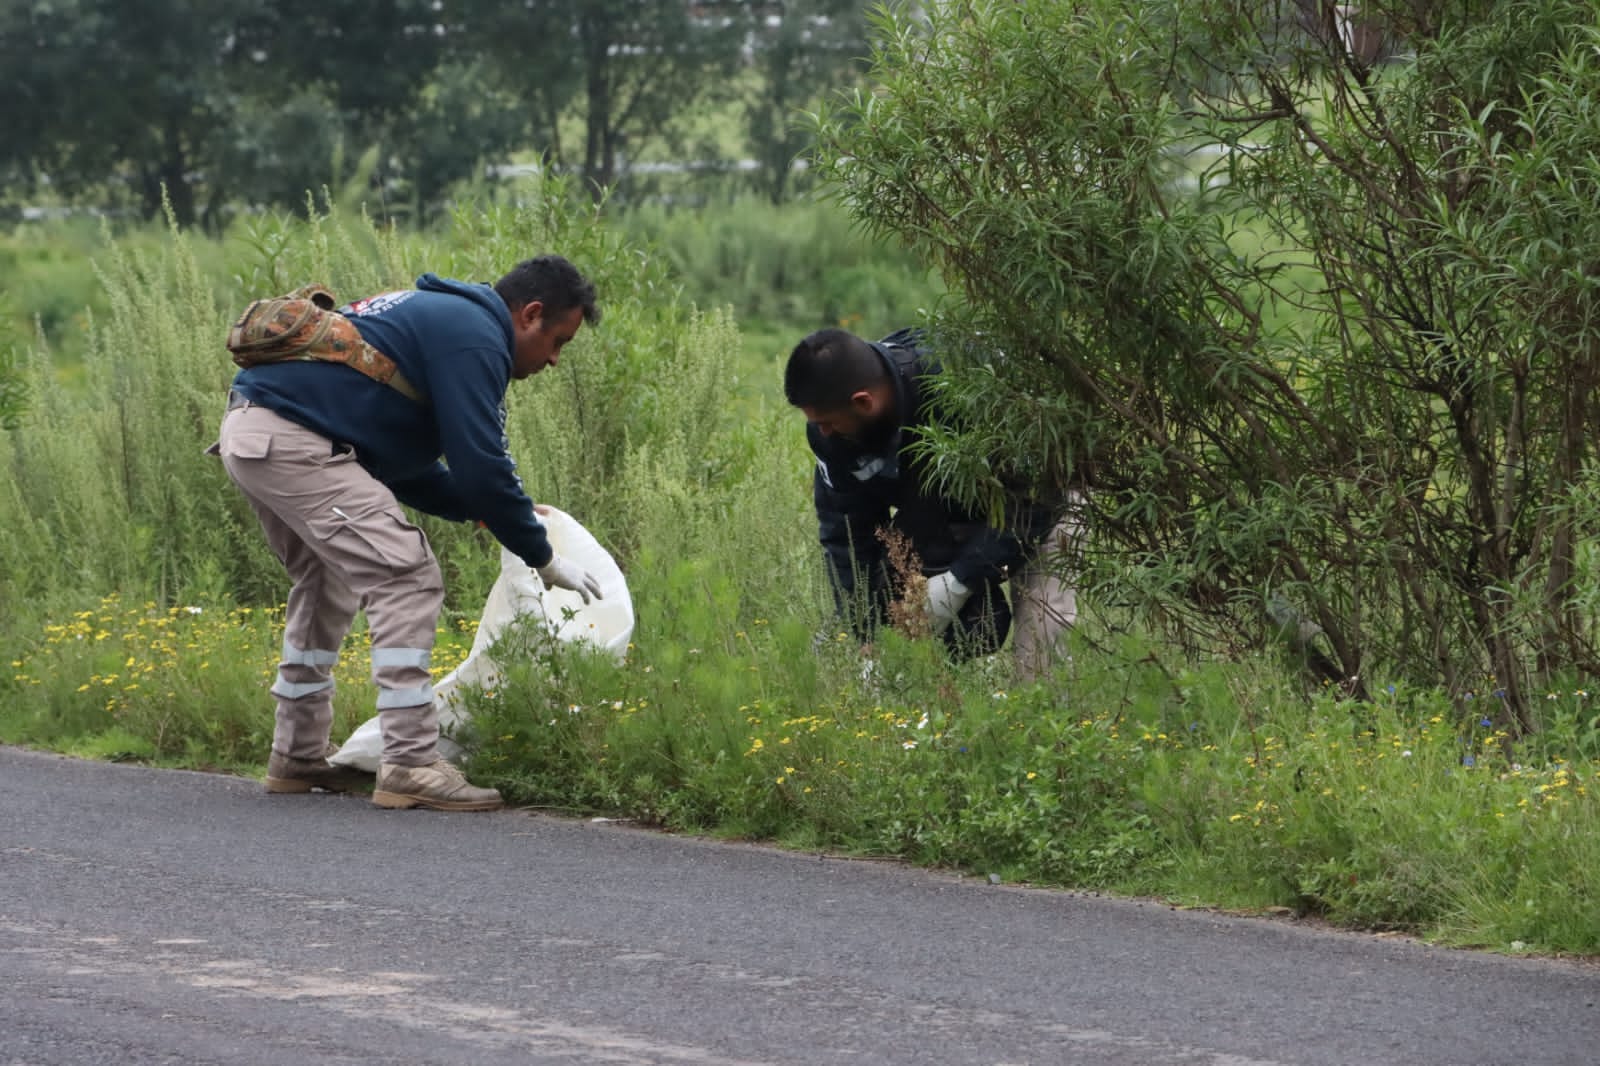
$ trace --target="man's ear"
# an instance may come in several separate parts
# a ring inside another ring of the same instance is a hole
[[[530,328],[542,318],[543,306],[541,301],[533,300],[524,304],[515,311],[513,316],[517,324],[525,328]]]
[[[861,417],[874,418],[881,415],[892,401],[892,392],[886,389],[861,389],[850,396],[850,407],[853,413]]]

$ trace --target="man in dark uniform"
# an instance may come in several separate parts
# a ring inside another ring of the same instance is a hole
[[[902,579],[889,564],[883,532],[903,536],[915,553],[927,586],[923,604],[929,622],[958,656],[994,652],[1015,629],[1014,650],[1025,677],[1042,675],[1060,653],[1060,638],[1076,619],[1075,591],[1063,575],[1078,529],[1076,518],[1039,505],[1017,506],[1007,528],[997,528],[985,515],[973,514],[931,486],[926,471],[910,446],[931,417],[925,379],[938,369],[918,346],[919,334],[906,329],[873,343],[838,328],[809,334],[791,353],[785,372],[786,398],[806,416],[808,441],[817,459],[813,489],[820,536],[838,606],[856,620],[861,637],[885,620],[888,602],[901,594]],[[1008,579],[1013,589],[1009,605],[1001,587]]]

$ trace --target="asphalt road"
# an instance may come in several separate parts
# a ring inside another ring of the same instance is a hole
[[[254,780],[83,762],[0,747],[0,1066],[51,1064],[519,1063],[732,1064],[913,1063],[1264,1066],[1271,1064],[1585,1064],[1600,1063],[1600,966],[1450,951],[1392,939],[1022,888],[904,868],[692,839],[520,812],[471,815],[380,811],[359,797],[267,795]]]

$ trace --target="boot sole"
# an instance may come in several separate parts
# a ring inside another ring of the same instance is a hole
[[[372,801],[375,806],[387,809],[410,809],[418,807],[447,812],[470,812],[499,810],[504,807],[503,799],[491,801],[451,801],[427,799],[413,795],[376,790],[372,795]]]
[[[340,794],[365,791],[371,781],[370,777],[363,781],[358,780],[345,783],[329,782],[316,782],[298,778],[277,778],[268,776],[265,783],[266,791],[271,794],[305,794],[317,789]]]

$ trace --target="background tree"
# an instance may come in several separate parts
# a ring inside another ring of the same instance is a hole
[[[307,146],[322,150],[350,128],[358,139],[372,135],[389,116],[408,110],[444,51],[439,16],[430,0],[383,0],[379,3],[242,0],[62,0],[8,4],[0,14],[0,51],[6,84],[20,101],[14,135],[0,142],[0,163],[25,182],[46,178],[69,196],[92,186],[114,202],[126,188],[147,217],[160,211],[164,194],[181,225],[198,220],[205,197],[214,211],[229,199],[227,182],[254,167],[284,165],[278,184],[314,176]],[[328,101],[318,118],[317,93]]]
[[[462,32],[465,46],[481,56],[503,90],[518,99],[529,121],[525,146],[532,149],[546,162],[558,165],[571,163],[562,137],[561,118],[574,104],[584,86],[583,65],[578,49],[575,20],[578,5],[562,0],[527,0],[510,4],[495,0],[471,0],[465,5]]]
[[[679,0],[570,0],[572,43],[581,68],[584,133],[582,172],[594,195],[616,183],[625,168],[627,146],[662,136],[700,101],[724,91],[738,63],[750,5],[735,2],[687,4]]]
[[[822,94],[844,88],[859,77],[868,51],[864,5],[853,0],[800,0],[762,5],[750,37],[751,60],[757,76],[745,96],[744,108],[749,148],[761,166],[758,181],[762,192],[774,203],[781,203],[787,194],[794,164],[812,144],[811,133],[799,120],[798,109],[815,103]]]
[[[441,65],[417,106],[396,119],[390,147],[395,172],[404,177],[414,220],[427,221],[453,184],[479,175],[487,162],[504,161],[525,137],[530,126],[519,100],[493,85],[481,62],[451,61]]]
[[[329,97],[316,86],[306,86],[290,95],[271,99],[247,94],[237,98],[228,122],[211,129],[204,143],[208,162],[207,203],[201,215],[217,219],[231,203],[304,207],[307,195],[344,185],[345,132]]]
[[[531,144],[547,162],[559,167],[580,168],[588,188],[595,198],[624,178],[629,155],[652,142],[666,141],[699,104],[726,94],[755,5],[732,1],[691,4],[676,0],[525,0],[515,5],[471,3],[468,32],[475,48],[486,56],[504,88],[518,96],[532,119]],[[561,130],[563,117],[575,109],[582,125],[582,150],[566,142]]]
[[[309,83],[324,89],[337,113],[359,122],[377,122],[408,109],[428,82],[434,68],[446,54],[461,0],[251,0],[247,9],[229,30],[231,49],[240,62],[234,84],[262,96],[290,96]]]
[[[964,495],[996,503],[1016,491],[1089,486],[1097,550],[1091,584],[1101,604],[1133,606],[1192,645],[1225,651],[1277,635],[1321,645],[1334,678],[1359,694],[1373,673],[1444,685],[1464,700],[1475,690],[1517,727],[1537,726],[1535,693],[1600,669],[1590,548],[1599,525],[1593,472],[1597,213],[1600,173],[1592,157],[1600,105],[1596,9],[1576,0],[1370,2],[1356,28],[1327,3],[1025,1],[1013,4],[939,3],[882,15],[873,86],[819,117],[819,164],[860,219],[941,265],[968,304],[941,323],[953,369],[945,396],[978,430],[929,442],[944,478]]]
[[[580,0],[378,0],[282,0],[129,0],[19,0],[0,9],[0,84],[20,103],[0,147],[0,177],[17,193],[49,185],[55,194],[112,208],[132,202],[147,218],[161,211],[164,190],[180,223],[217,223],[238,204],[304,207],[306,192],[351,181],[354,161],[363,160],[383,206],[401,204],[426,216],[451,183],[519,150],[583,174],[594,196],[626,179],[632,159],[722,160],[740,150],[729,123],[704,122],[707,111],[744,119],[747,148],[761,164],[759,186],[775,202],[787,195],[791,165],[807,137],[791,123],[795,108],[842,84],[865,50],[862,4],[843,0]]]
[[[136,0],[115,4],[102,0],[64,0],[60,3],[9,4],[1,17],[5,76],[28,106],[18,108],[17,137],[7,136],[2,151],[17,170],[35,179],[44,175],[68,193],[114,175],[126,180],[147,216],[159,212],[165,187],[177,217],[187,224],[196,218],[192,175],[199,147],[226,112],[224,68],[229,53],[229,32],[250,0],[224,0],[203,3],[180,0]]]
[[[495,101],[470,101],[467,115],[440,120],[436,110],[440,96],[448,98],[460,79],[459,69],[441,76],[441,68],[462,44],[461,18],[472,13],[465,0],[445,4],[431,0],[291,0],[269,3],[257,1],[231,30],[230,98],[236,119],[217,131],[219,172],[212,191],[216,203],[254,190],[253,201],[303,208],[307,192],[347,181],[349,162],[376,150],[370,179],[384,199],[392,183],[437,188],[439,161],[415,155],[424,131],[452,121],[466,128]],[[501,147],[462,139],[457,146],[459,174],[469,174],[477,160]]]

